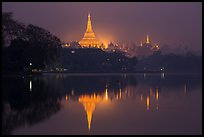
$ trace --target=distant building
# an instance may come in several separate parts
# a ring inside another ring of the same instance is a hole
[[[142,40],[140,45],[137,49],[137,56],[147,56],[151,55],[155,52],[159,51],[160,49],[158,44],[154,44],[154,45],[151,43],[149,35],[147,35],[146,40],[143,44]]]
[[[119,49],[118,45],[112,42],[111,41],[108,45],[107,51],[110,51],[115,52],[116,50],[120,50]]]
[[[82,48],[80,44],[76,41],[71,41],[73,42],[66,42],[62,43],[62,47],[65,48],[73,48],[71,49],[76,48],[74,49]]]
[[[97,39],[96,39],[95,35],[92,29],[91,21],[91,17],[89,13],[88,17],[87,28],[83,38],[80,42],[79,40],[79,44],[83,47],[90,48],[106,48],[101,46],[103,46],[103,44]]]
[[[141,41],[141,47],[152,47],[151,42],[150,44],[150,39],[149,35],[147,35],[145,43],[142,43]]]

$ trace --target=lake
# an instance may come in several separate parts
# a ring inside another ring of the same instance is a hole
[[[148,135],[158,135],[162,134],[167,135],[182,134],[186,135],[193,134],[202,134],[202,76],[198,74],[147,74],[149,73],[139,74],[65,74],[45,74],[38,76],[3,76],[2,85],[2,134],[7,134],[22,135],[26,134],[30,135],[59,135],[74,135],[85,134],[89,135],[96,134],[125,135],[125,134]]]

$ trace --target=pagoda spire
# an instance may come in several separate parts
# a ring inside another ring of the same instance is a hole
[[[146,44],[150,44],[150,40],[149,35],[147,35],[146,40]]]
[[[88,17],[88,19],[86,32],[89,33],[93,33],[91,22],[91,17],[89,12]]]

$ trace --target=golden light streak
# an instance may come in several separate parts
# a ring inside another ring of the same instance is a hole
[[[156,90],[156,99],[158,102],[159,96],[158,87]]]
[[[97,103],[99,102],[103,99],[99,96],[90,95],[92,96],[84,95],[83,95],[79,97],[78,101],[83,104],[84,108],[85,109],[87,118],[89,132],[91,128],[91,126],[92,116],[94,111],[95,111],[96,102]]]
[[[105,92],[105,99],[108,100],[108,89],[106,87]]]
[[[147,96],[146,101],[146,109],[149,110],[150,106],[150,100],[149,96]]]
[[[147,35],[146,40],[146,44],[150,44],[150,40],[149,35]]]
[[[122,91],[120,87],[119,97],[121,100],[122,96]]]

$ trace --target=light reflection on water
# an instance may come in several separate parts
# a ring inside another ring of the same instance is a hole
[[[10,83],[4,85],[3,92],[3,106],[4,106],[2,119],[3,131],[4,134],[201,134],[202,122],[202,78],[198,75],[185,75],[151,74],[84,74],[69,75],[65,74],[48,74],[43,76],[22,78],[5,78],[5,83],[10,81]]]
[[[125,89],[124,91],[128,91],[123,93],[120,87],[118,92],[108,92],[108,88],[106,87],[105,91],[101,94],[97,94],[96,96],[96,93],[90,94],[80,95],[76,101],[74,97],[72,100],[73,95],[66,95],[65,98],[66,102],[73,100],[75,101],[81,102],[79,103],[83,104],[85,112],[86,112],[87,121],[88,125],[88,129],[90,130],[91,126],[91,122],[93,113],[95,110],[96,106],[98,103],[102,103],[106,101],[119,100],[124,100],[125,98],[127,99],[133,97],[138,100],[139,98],[139,96],[134,91],[130,90],[129,91]],[[156,87],[155,94],[151,88],[150,89],[150,93],[146,95],[141,94],[140,97],[141,105],[144,97],[146,101],[146,110],[149,110],[150,108],[150,97],[153,104],[155,104],[157,111],[159,108],[159,91]]]

